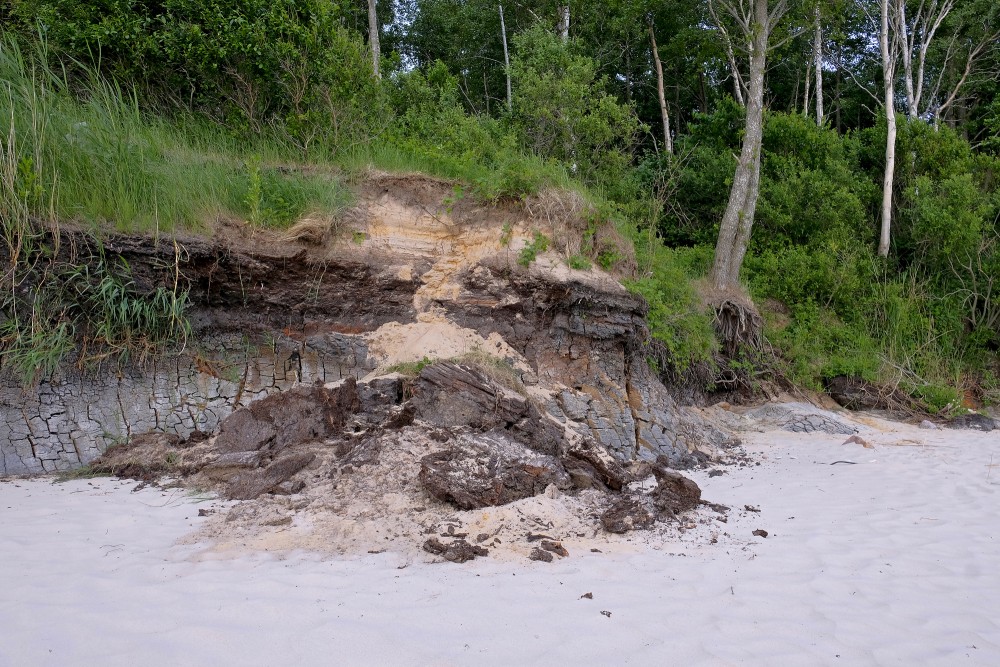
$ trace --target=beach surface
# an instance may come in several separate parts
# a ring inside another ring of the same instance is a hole
[[[640,531],[605,542],[565,539],[570,556],[547,563],[518,558],[482,558],[463,564],[432,562],[394,551],[338,555],[313,548],[261,550],[262,541],[221,545],[204,539],[204,525],[233,504],[179,489],[137,488],[134,481],[99,478],[54,483],[51,478],[0,480],[0,665],[604,665],[1000,665],[1000,435],[969,430],[926,430],[872,419],[861,437],[871,448],[840,435],[767,432],[744,437],[749,464],[686,472],[702,487],[704,499],[732,507],[727,518],[699,510],[699,522],[655,538]]]

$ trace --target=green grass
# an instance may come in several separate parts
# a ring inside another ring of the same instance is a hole
[[[53,223],[72,221],[92,228],[134,232],[204,231],[221,217],[237,218],[272,227],[286,227],[300,217],[313,214],[334,214],[350,202],[350,193],[331,164],[324,168],[305,168],[296,164],[297,154],[278,139],[262,136],[251,141],[235,139],[207,120],[181,116],[167,120],[142,113],[137,98],[112,83],[93,76],[82,89],[71,90],[61,73],[45,66],[45,54],[24,54],[12,39],[0,36],[0,133],[3,137],[3,208],[21,207],[20,218],[27,214]]]

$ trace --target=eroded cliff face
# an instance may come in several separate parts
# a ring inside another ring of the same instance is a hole
[[[525,268],[516,259],[538,231],[556,239],[564,232],[548,221],[530,217],[525,206],[490,207],[454,197],[452,185],[426,178],[375,175],[360,188],[358,204],[332,228],[301,226],[284,235],[251,230],[237,224],[221,225],[212,239],[110,238],[105,247],[128,260],[140,286],[171,285],[178,269],[192,291],[194,336],[183,351],[158,358],[140,367],[67,369],[27,391],[6,378],[0,385],[0,475],[64,471],[88,462],[111,445],[150,430],[186,437],[214,432],[225,417],[256,400],[293,387],[379,377],[399,364],[449,359],[499,359],[543,418],[579,438],[600,444],[622,461],[663,457],[676,466],[689,462],[695,449],[706,450],[725,442],[725,436],[681,411],[648,367],[645,305],[604,272],[569,270],[556,247]]]

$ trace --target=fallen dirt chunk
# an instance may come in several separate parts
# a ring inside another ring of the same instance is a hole
[[[860,436],[854,435],[847,439],[842,445],[854,444],[858,444],[867,449],[874,449],[875,447],[869,442]]]
[[[239,475],[231,485],[227,493],[227,497],[232,500],[251,500],[274,489],[311,463],[316,458],[314,453],[294,453],[276,460],[265,469],[253,471]]]
[[[222,422],[215,447],[223,453],[261,450],[265,447],[274,452],[299,443],[331,436],[344,426],[349,415],[357,411],[361,406],[355,379],[349,376],[338,388],[328,389],[320,386],[298,387],[281,392],[257,401],[234,412]]]
[[[602,610],[600,613],[605,616],[609,618],[610,618],[612,614],[611,613],[610,611]]]
[[[240,472],[258,467],[261,457],[260,452],[254,451],[247,452],[236,452],[224,453],[203,468],[202,472],[210,479],[214,481],[227,481]]]
[[[527,542],[532,542],[545,539],[547,540],[551,540],[555,539],[550,536],[542,534],[531,533],[529,532],[526,536]]]
[[[984,415],[976,413],[971,413],[962,415],[956,417],[946,424],[947,428],[960,429],[972,429],[987,432],[997,429],[997,422],[993,419]]]
[[[708,507],[714,511],[720,514],[727,514],[730,509],[728,506],[703,500],[700,503],[700,504]]]
[[[593,594],[591,591],[580,596],[580,599],[593,599]]]
[[[768,533],[766,530],[760,529],[755,529],[752,534],[759,537],[766,538],[768,537]]]
[[[611,489],[619,491],[630,481],[632,477],[610,452],[589,441],[583,441],[570,449],[566,458],[570,460],[575,459],[584,463],[595,473],[598,480]],[[577,475],[586,475],[587,471],[586,467],[576,466]]]
[[[654,474],[658,482],[657,487],[653,493],[654,503],[659,511],[674,515],[697,507],[701,500],[701,491],[699,486],[692,480],[674,471],[663,468],[654,468]]]
[[[187,468],[183,465],[184,451],[180,446],[181,438],[174,434],[159,432],[147,432],[132,436],[126,444],[109,448],[89,465],[93,473],[113,475],[123,479],[131,479],[153,485],[163,476],[169,474],[187,474]]]
[[[651,528],[655,522],[655,517],[641,504],[632,498],[626,498],[619,501],[601,515],[600,522],[605,531],[612,533],[620,534],[635,530],[645,530]]]
[[[466,510],[502,505],[542,493],[550,483],[567,488],[570,484],[569,476],[554,457],[535,452],[502,434],[494,432],[475,436],[462,436],[454,448],[425,456],[422,460],[419,481],[432,496]]]
[[[446,545],[436,538],[430,538],[423,545],[424,550],[435,555],[438,555],[448,561],[456,563],[463,563],[467,561],[472,560],[479,556],[488,556],[489,552],[486,548],[469,544],[465,539],[458,539]]]
[[[528,556],[529,560],[547,562],[552,562],[554,559],[553,555],[547,551],[541,549],[536,547],[532,551]]]
[[[541,545],[542,549],[556,554],[561,557],[569,557],[569,552],[562,545],[560,542],[546,540],[542,540]]]

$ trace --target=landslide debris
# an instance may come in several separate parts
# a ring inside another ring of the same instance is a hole
[[[160,434],[137,435],[128,444],[110,449],[95,463],[95,468],[148,479],[154,474],[175,474],[186,488],[212,489],[228,500],[242,501],[212,520],[230,530],[269,527],[276,531],[290,531],[305,523],[337,522],[337,535],[378,534],[394,545],[403,540],[447,561],[462,562],[517,544],[531,560],[569,556],[562,539],[647,529],[698,507],[701,492],[696,483],[669,467],[667,458],[625,465],[601,445],[548,413],[540,400],[519,393],[473,364],[442,362],[428,366],[415,379],[393,374],[358,383],[353,377],[334,384],[298,387],[251,403],[223,420],[215,436],[192,443]],[[527,504],[561,508],[557,524],[543,511],[526,512]]]

